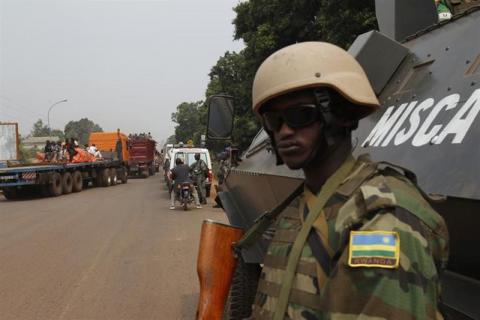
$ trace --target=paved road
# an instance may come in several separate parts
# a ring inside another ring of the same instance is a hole
[[[85,190],[80,193],[61,197],[18,201],[7,201],[0,197],[0,319],[52,319],[194,319],[198,294],[198,282],[196,274],[196,260],[201,221],[206,218],[225,221],[223,212],[209,205],[201,209],[193,209],[185,212],[179,209],[173,211],[169,210],[168,194],[163,187],[163,181],[158,175],[145,180],[132,179],[125,185]]]

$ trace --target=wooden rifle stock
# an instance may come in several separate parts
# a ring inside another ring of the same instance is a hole
[[[197,269],[200,285],[200,294],[197,312],[197,320],[221,320],[235,268],[236,264],[236,260],[231,243],[238,241],[243,234],[243,230],[239,228],[234,227],[209,220],[205,220],[202,225],[199,250],[197,264]]]

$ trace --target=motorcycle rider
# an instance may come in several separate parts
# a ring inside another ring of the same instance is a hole
[[[438,306],[440,298],[440,275],[448,260],[448,235],[444,219],[433,210],[416,186],[413,173],[395,166],[371,162],[367,156],[352,157],[351,131],[355,129],[359,120],[379,108],[379,103],[363,69],[351,55],[339,47],[323,42],[306,42],[292,45],[277,51],[264,61],[257,71],[253,85],[253,112],[261,118],[263,126],[270,136],[279,164],[285,163],[290,169],[302,169],[305,175],[303,191],[297,202],[283,212],[276,221],[276,231],[266,254],[251,317],[257,319],[368,319],[441,319]]]
[[[207,204],[206,194],[205,181],[208,175],[208,167],[204,160],[202,160],[199,153],[195,153],[194,157],[196,161],[192,164],[190,168],[193,174],[194,180],[198,188],[199,197],[202,204]]]
[[[184,164],[181,158],[177,158],[175,161],[175,167],[172,169],[170,179],[174,180],[173,185],[171,192],[171,202],[170,209],[173,210],[175,209],[175,199],[178,188],[182,183],[190,183],[190,189],[194,198],[196,208],[201,208],[201,207],[196,189],[193,185],[192,181],[190,178],[190,168],[188,165]]]

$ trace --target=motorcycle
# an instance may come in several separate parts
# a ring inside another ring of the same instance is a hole
[[[178,185],[179,190],[178,195],[178,200],[185,211],[188,209],[188,205],[194,202],[192,191],[191,192],[192,184],[187,182],[186,183],[182,183]]]

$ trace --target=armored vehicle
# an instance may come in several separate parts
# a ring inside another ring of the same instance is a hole
[[[480,36],[480,0],[447,0],[453,14],[451,19],[440,21],[433,0],[376,0],[376,13],[380,30],[359,35],[349,50],[364,68],[382,105],[381,109],[362,121],[354,134],[355,154],[369,153],[374,161],[388,161],[416,172],[420,187],[431,196],[433,204],[446,220],[451,238],[449,269],[443,276],[443,312],[446,319],[480,319],[480,252],[477,248],[480,223],[480,149],[476,143],[480,134]],[[237,167],[231,168],[219,194],[224,209],[232,225],[248,228],[260,214],[278,205],[302,182],[302,172],[290,170],[284,166],[276,166],[268,135],[261,130],[254,139]],[[220,124],[230,125],[233,111],[232,102],[227,96],[212,98],[210,103],[208,137],[213,138],[226,138],[229,130]],[[247,273],[253,274],[257,272],[268,244],[264,241],[243,253]]]

